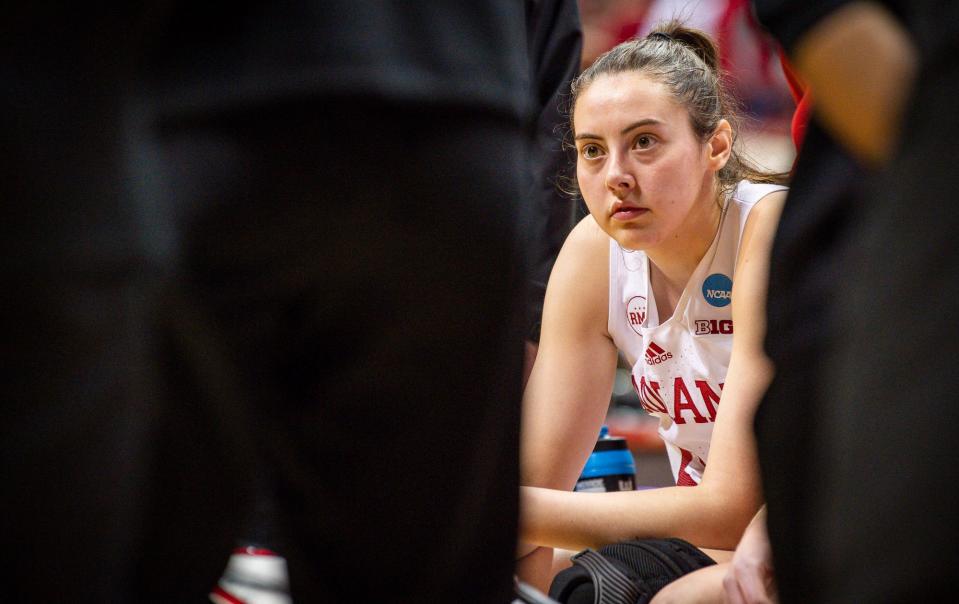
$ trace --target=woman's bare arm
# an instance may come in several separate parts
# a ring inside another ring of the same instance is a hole
[[[680,537],[702,547],[731,550],[735,547],[744,529],[761,504],[755,441],[752,430],[753,415],[772,376],[772,368],[761,347],[765,331],[765,306],[769,255],[785,193],[773,193],[758,203],[751,213],[744,232],[733,291],[732,313],[736,332],[730,364],[713,433],[708,462],[701,484],[696,487],[672,487],[632,492],[606,493],[575,493],[548,489],[523,487],[521,537],[524,541],[576,550],[631,538]],[[586,448],[590,443],[584,442],[578,446]]]
[[[522,484],[565,490],[572,489],[594,444],[608,409],[616,369],[617,351],[608,334],[608,260],[609,238],[595,223],[591,217],[587,217],[575,227],[561,250],[549,280],[545,301],[539,349],[524,393],[521,459]],[[521,579],[541,589],[547,585],[552,561],[551,549],[530,553],[533,547],[521,545],[518,572]]]

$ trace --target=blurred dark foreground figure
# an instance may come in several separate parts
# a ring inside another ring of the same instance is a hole
[[[770,269],[766,349],[777,370],[759,410],[755,423],[768,517],[757,516],[740,542],[729,566],[690,574],[660,593],[655,603],[696,601],[761,603],[934,602],[954,600],[959,499],[949,486],[959,478],[951,458],[957,420],[955,359],[959,353],[952,323],[959,310],[959,247],[955,243],[959,214],[954,207],[959,181],[951,150],[959,133],[959,118],[954,108],[959,91],[959,4],[943,0],[882,2],[753,0],[758,18],[781,43],[812,101],[812,116],[794,170],[794,180],[778,227]]]
[[[13,601],[203,602],[247,520],[255,484],[275,492],[275,545],[289,560],[292,596],[299,602],[353,601],[507,602],[512,594],[525,270],[518,231],[526,192],[528,88],[523,4],[506,2],[377,3],[131,4],[108,12],[85,6],[59,10],[19,6],[0,25],[4,228],[3,244],[5,400],[0,424],[3,540],[9,555],[5,595]]]
[[[779,228],[770,274],[768,352],[776,366],[776,377],[758,413],[756,426],[768,513],[768,528],[781,602],[918,602],[943,600],[953,589],[959,500],[947,486],[959,478],[950,459],[955,440],[957,378],[953,365],[959,351],[952,327],[959,310],[959,247],[954,243],[959,221],[955,205],[959,184],[951,150],[959,133],[955,104],[959,91],[959,4],[943,0],[863,2],[799,2],[788,0],[753,0],[760,19],[779,40],[812,90],[813,119],[795,170],[795,178]]]

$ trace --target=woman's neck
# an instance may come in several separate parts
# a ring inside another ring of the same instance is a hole
[[[700,210],[691,212],[673,238],[645,251],[651,265],[650,277],[657,303],[661,313],[665,310],[670,315],[693,273],[709,249],[718,231],[723,211],[717,189],[707,200],[695,206]]]
[[[684,287],[690,277],[710,247],[718,231],[723,210],[724,200],[719,200],[719,191],[708,195],[706,200],[696,205],[697,210],[690,212],[683,223],[672,237],[653,248],[645,250],[647,256],[658,269],[667,283]]]

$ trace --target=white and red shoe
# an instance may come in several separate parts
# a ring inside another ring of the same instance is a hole
[[[286,561],[283,557],[269,549],[247,546],[237,548],[232,552],[225,570],[218,582],[209,595],[209,600],[215,604],[293,604],[289,592],[289,585]]]

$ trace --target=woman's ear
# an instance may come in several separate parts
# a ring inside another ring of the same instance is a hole
[[[707,143],[708,147],[708,157],[709,167],[713,170],[717,172],[725,166],[732,152],[732,137],[733,135],[731,126],[727,120],[721,119]]]

